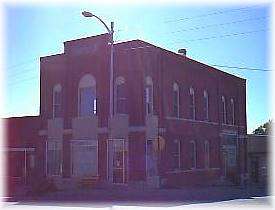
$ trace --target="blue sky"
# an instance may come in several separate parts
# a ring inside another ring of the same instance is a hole
[[[4,107],[1,116],[5,117],[31,115],[39,115],[39,57],[63,52],[63,41],[105,33],[104,27],[95,19],[88,19],[81,16],[81,11],[86,10],[90,11],[101,17],[106,23],[115,22],[115,41],[121,41],[136,39],[141,39],[175,52],[180,48],[187,48],[187,56],[207,64],[246,67],[264,69],[271,69],[269,59],[270,35],[270,5],[266,4],[241,5],[197,6],[174,4],[168,5],[146,4],[133,6],[125,4],[108,6],[96,4],[72,6],[56,5],[49,6],[24,4],[12,5],[6,4],[4,8],[5,26],[4,30],[5,40],[5,77],[4,92],[5,96]],[[247,79],[247,111],[248,131],[251,131],[271,118],[271,111],[269,105],[270,90],[269,85],[270,72],[220,68],[222,70]]]

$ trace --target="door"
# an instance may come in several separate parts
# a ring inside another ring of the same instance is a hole
[[[226,179],[227,177],[228,163],[227,153],[225,152],[223,152],[223,175]]]
[[[147,178],[148,178],[152,177],[157,176],[158,172],[157,171],[157,165],[158,155],[155,149],[154,150],[154,145],[153,143],[154,139],[149,139],[147,140],[146,151],[146,170]]]
[[[124,139],[109,139],[108,142],[108,179],[111,183],[118,184],[123,184],[127,183],[128,169],[127,171],[128,155],[126,143]]]

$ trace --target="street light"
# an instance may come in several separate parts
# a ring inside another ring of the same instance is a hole
[[[110,53],[110,105],[109,114],[111,119],[113,116],[113,62],[114,64],[113,60],[114,48],[113,50],[114,44],[113,38],[114,28],[114,22],[111,22],[111,29],[107,26],[105,22],[97,16],[93,14],[92,13],[87,11],[83,11],[82,14],[85,17],[94,17],[100,21],[105,27],[107,30],[110,37],[111,50]]]

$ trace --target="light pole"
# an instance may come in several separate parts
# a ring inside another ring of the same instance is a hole
[[[111,50],[110,51],[110,86],[110,108],[109,110],[110,120],[113,116],[113,81],[113,73],[114,53],[114,43],[113,39],[114,27],[114,22],[111,22],[111,29],[107,26],[105,22],[97,16],[93,14],[92,13],[87,11],[83,11],[82,14],[85,17],[95,17],[97,19],[104,25],[107,30],[110,37]]]

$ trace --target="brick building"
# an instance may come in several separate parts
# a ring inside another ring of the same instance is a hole
[[[40,59],[40,127],[37,131],[36,144],[37,149],[36,162],[36,169],[42,177],[50,179],[60,187],[72,186],[85,180],[103,185],[121,184],[131,186],[146,186],[150,187],[171,186],[194,184],[210,184],[222,179],[227,179],[239,183],[246,172],[245,138],[246,132],[246,81],[189,58],[184,54],[171,52],[143,41],[138,40],[116,43],[114,47],[114,97],[113,118],[109,116],[110,97],[109,84],[110,47],[108,43],[108,34],[64,42],[64,53],[56,55],[47,56]]]

